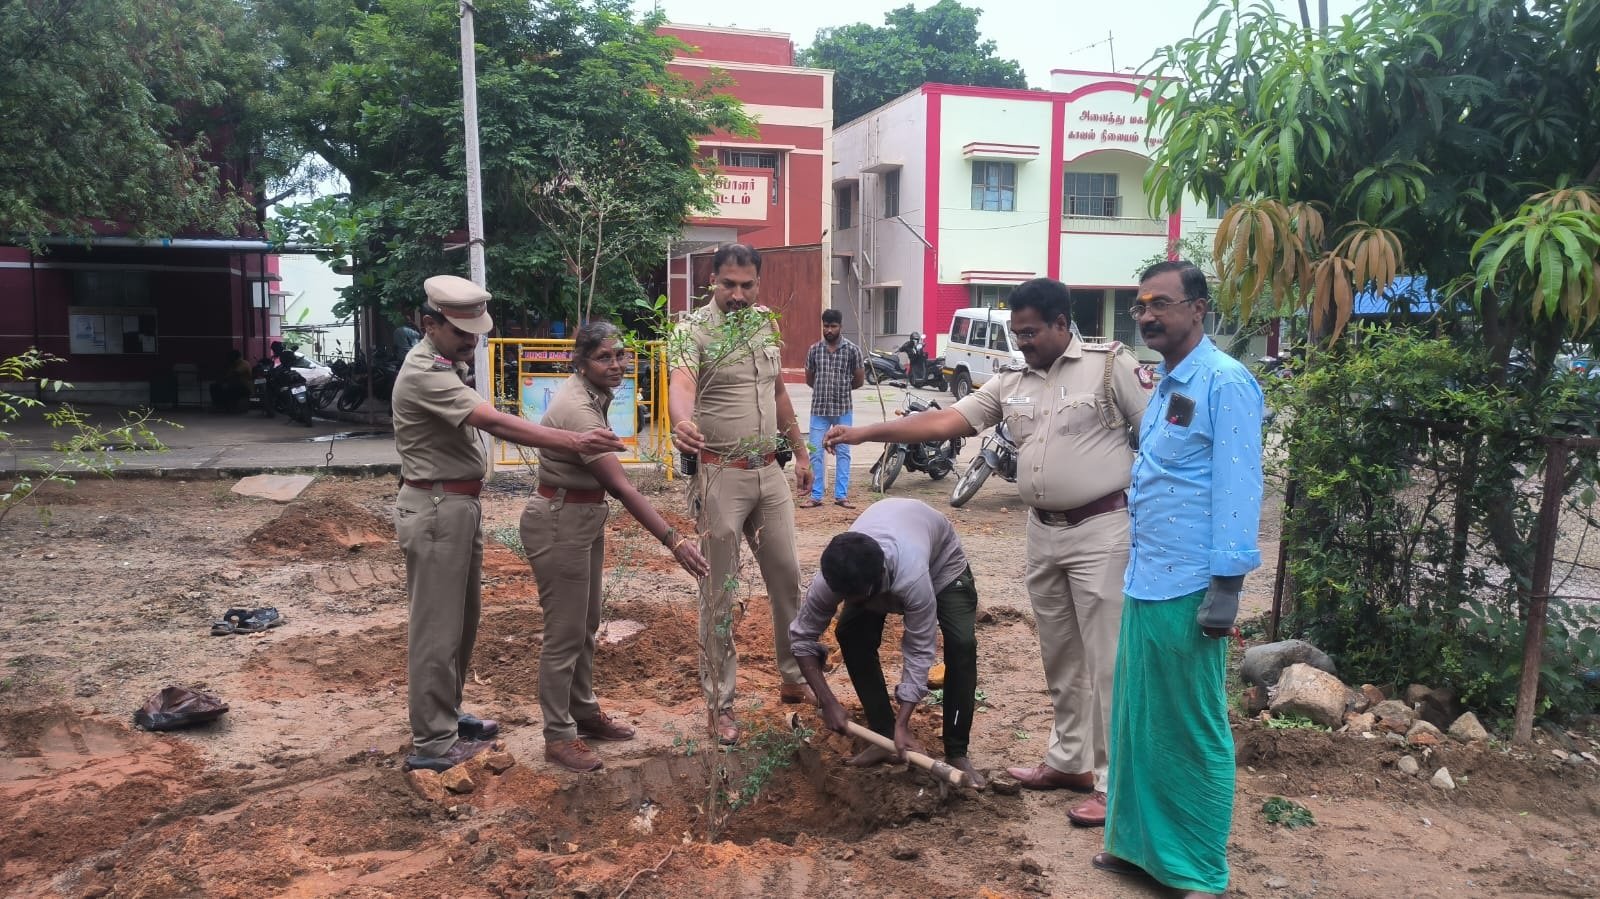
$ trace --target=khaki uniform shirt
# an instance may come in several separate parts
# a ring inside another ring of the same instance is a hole
[[[485,477],[487,456],[478,430],[465,424],[466,417],[483,402],[483,398],[463,381],[461,374],[452,361],[438,354],[429,340],[425,337],[404,358],[392,392],[391,405],[396,447],[401,459],[401,476],[408,480],[473,480]]]
[[[696,375],[697,388],[695,420],[704,437],[708,451],[721,455],[749,452],[773,452],[777,445],[778,426],[775,400],[777,379],[781,376],[781,348],[769,321],[756,333],[734,342],[722,327],[726,317],[712,301],[691,314],[687,320],[679,324],[671,344],[672,368],[687,368]],[[706,377],[700,375],[702,367],[712,369]]]
[[[577,432],[609,427],[607,417],[612,395],[607,391],[593,386],[579,374],[573,373],[556,392],[540,425]],[[541,448],[536,451],[539,461],[538,481],[543,486],[579,490],[598,489],[601,485],[586,468],[587,464],[610,453],[583,455]]]
[[[1129,444],[1130,432],[1136,435],[1150,392],[1133,353],[1120,344],[1088,346],[1075,337],[1046,372],[1018,365],[1001,370],[976,391],[953,405],[978,432],[1003,420],[1019,449],[1017,481],[1021,500],[1029,506],[1050,511],[1068,511],[1130,486],[1133,452]],[[1106,366],[1111,363],[1111,397],[1105,396]]]

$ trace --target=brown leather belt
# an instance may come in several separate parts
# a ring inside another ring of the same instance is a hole
[[[723,456],[707,450],[702,450],[699,455],[699,460],[703,463],[723,467],[741,469],[754,469],[764,467],[776,461],[776,453],[752,454],[740,456]]]
[[[581,489],[561,488],[540,484],[536,489],[537,493],[545,498],[554,500],[558,499],[566,503],[583,504],[593,504],[605,502],[607,494],[604,489]]]
[[[1034,508],[1034,513],[1043,524],[1058,526],[1076,526],[1088,518],[1127,507],[1127,500],[1125,491],[1117,491],[1073,509],[1062,511],[1052,511]]]
[[[422,490],[432,490],[436,488],[443,492],[476,497],[480,495],[483,485],[483,480],[420,480],[404,479],[403,484]]]

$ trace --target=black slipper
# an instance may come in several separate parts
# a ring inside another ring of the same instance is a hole
[[[1119,875],[1127,875],[1138,876],[1148,874],[1144,869],[1133,863],[1120,858],[1108,852],[1101,852],[1092,857],[1091,864],[1095,868]]]
[[[249,611],[247,616],[234,627],[237,633],[256,633],[281,626],[285,621],[275,607],[264,607]]]

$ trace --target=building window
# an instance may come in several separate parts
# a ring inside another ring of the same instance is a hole
[[[1016,185],[1016,164],[1009,162],[995,162],[975,161],[973,165],[971,208],[975,210],[992,211],[1013,211]]]
[[[971,302],[972,307],[1006,308],[1009,296],[1013,289],[1012,285],[973,285],[971,289],[972,293]]]
[[[1099,337],[1104,333],[1102,306],[1104,301],[1104,291],[1087,292],[1078,290],[1073,296],[1071,306],[1071,318],[1081,336],[1088,337]]]
[[[720,166],[727,167],[763,169],[771,171],[770,201],[772,205],[778,205],[781,178],[778,153],[770,151],[757,151],[733,149],[717,149],[717,159]]]
[[[1113,173],[1091,173],[1069,172],[1063,176],[1063,190],[1064,212],[1067,217],[1103,217],[1116,218],[1121,217],[1120,196],[1118,192],[1118,175]]]
[[[900,171],[897,169],[887,173],[883,177],[883,218],[891,218],[900,214]]]
[[[883,296],[882,311],[882,334],[895,334],[899,332],[897,321],[898,315],[898,308],[899,288],[884,288],[882,292]]]
[[[1112,307],[1115,313],[1112,317],[1113,323],[1113,339],[1130,346],[1138,346],[1137,333],[1137,323],[1126,312],[1138,296],[1138,290],[1117,290],[1113,292]]]
[[[848,186],[835,188],[836,229],[845,230],[854,227],[853,188]]]

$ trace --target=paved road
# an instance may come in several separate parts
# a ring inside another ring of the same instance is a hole
[[[168,451],[161,453],[112,452],[121,463],[118,476],[162,476],[227,477],[318,468],[342,474],[398,473],[398,457],[386,417],[368,414],[365,421],[341,421],[319,418],[308,428],[279,417],[268,419],[255,412],[241,415],[219,415],[202,411],[180,410],[157,413],[162,422],[152,428]],[[58,465],[62,457],[51,450],[51,443],[66,436],[47,426],[38,410],[30,410],[18,421],[0,426],[11,437],[0,441],[0,478],[24,471],[38,472]],[[899,408],[907,391],[894,387],[869,385],[855,392],[855,422],[879,422]],[[87,405],[81,409],[99,424],[114,424],[127,410]],[[802,383],[789,388],[804,427],[807,423],[811,390]],[[852,458],[852,471],[860,470],[862,479],[877,456],[874,446],[858,447]],[[915,391],[948,405],[952,398],[945,392]],[[967,442],[969,454],[978,445],[976,440]]]

